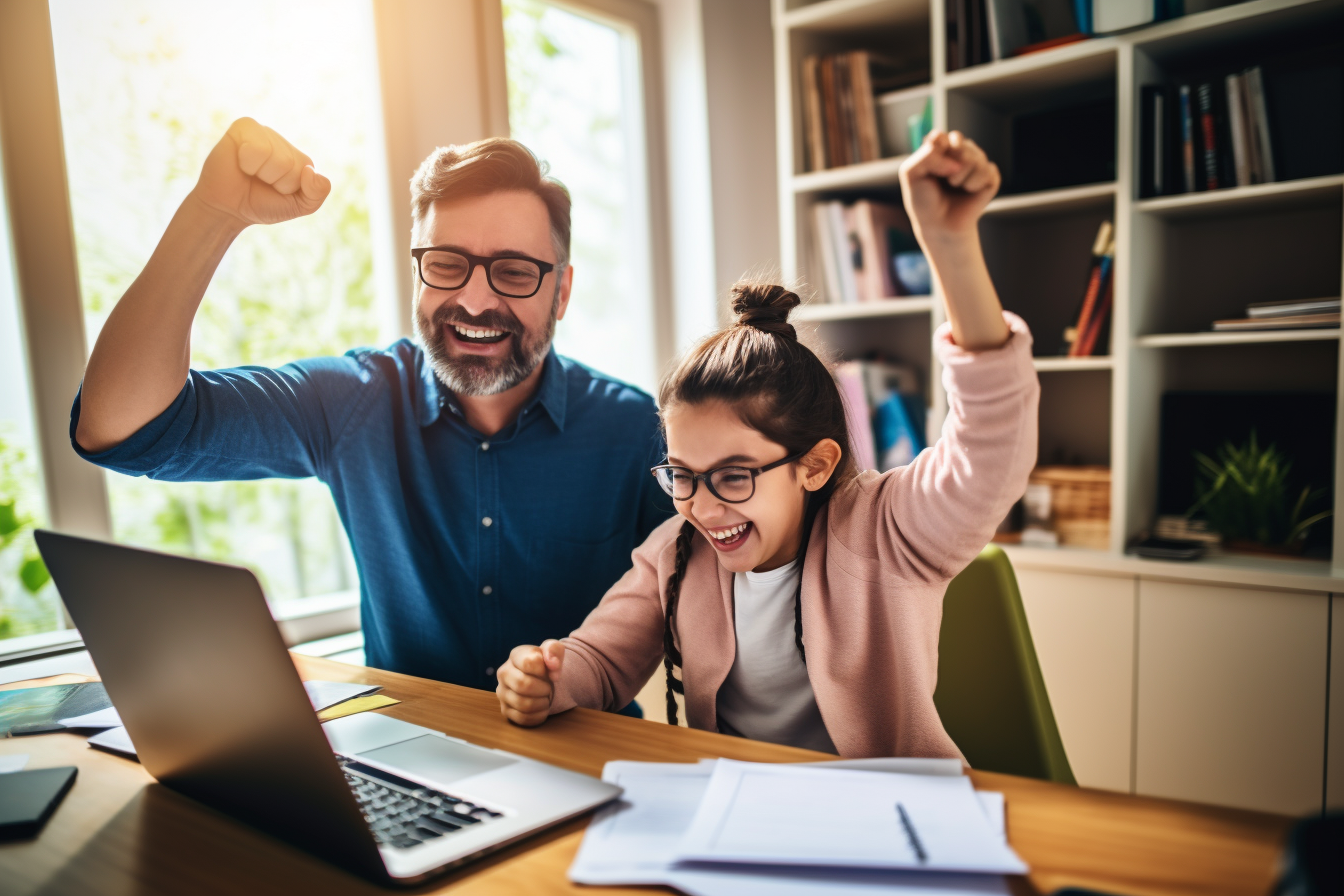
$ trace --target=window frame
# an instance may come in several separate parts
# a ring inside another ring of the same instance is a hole
[[[62,130],[51,21],[47,0],[12,0],[0,4],[0,176],[4,177],[11,237],[18,303],[48,519],[51,528],[104,540],[113,538],[105,471],[81,459],[70,446],[69,407],[82,379],[88,351]],[[408,163],[412,170],[433,146],[508,134],[506,77],[500,0],[406,0],[399,4],[372,3],[382,108],[384,177],[370,196],[377,274],[383,288],[395,292],[396,329],[409,333],[410,273],[396,248],[409,247],[409,209],[401,197]],[[655,370],[668,369],[677,348],[666,94],[659,5],[643,0],[558,0],[557,5],[633,33],[638,38],[643,117],[643,154]],[[411,52],[423,35],[411,23],[427,16],[470,27],[440,30],[462,36],[454,45],[453,65],[476,69],[480,97],[427,122],[408,117],[403,107],[420,91],[442,79],[443,55]],[[359,593],[352,591],[292,600],[275,614],[289,643],[337,635],[358,627]],[[0,641],[0,664],[77,651],[83,643],[67,616],[64,630]]]
[[[666,111],[660,15],[659,7],[645,0],[542,0],[544,2],[632,34],[639,44],[639,89],[643,115],[642,160],[646,196],[642,197],[648,230],[647,252],[655,371],[660,373],[670,367],[677,349],[675,296],[671,241],[671,210],[668,172]]]

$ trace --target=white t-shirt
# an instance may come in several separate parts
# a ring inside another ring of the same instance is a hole
[[[832,753],[836,751],[822,720],[804,663],[795,642],[795,597],[800,575],[798,560],[764,573],[736,573],[734,579],[734,620],[736,639],[735,661],[717,696],[718,725],[721,731],[759,740]]]

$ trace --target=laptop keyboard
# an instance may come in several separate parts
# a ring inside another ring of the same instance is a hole
[[[352,760],[342,760],[346,779],[372,832],[380,845],[402,848],[409,848],[499,818],[502,814],[439,791],[423,787],[410,781]]]

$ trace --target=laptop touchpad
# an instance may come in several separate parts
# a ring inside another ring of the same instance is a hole
[[[484,749],[462,744],[433,735],[424,735],[404,741],[358,754],[382,764],[446,786],[455,781],[513,764],[516,760]]]

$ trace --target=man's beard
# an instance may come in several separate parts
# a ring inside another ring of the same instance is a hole
[[[439,380],[456,395],[485,396],[504,392],[524,381],[544,359],[548,352],[554,335],[559,294],[557,288],[546,325],[541,332],[530,334],[510,311],[493,309],[477,316],[468,315],[459,305],[445,303],[435,310],[432,321],[426,319],[417,307],[415,318],[415,332],[424,349]],[[491,329],[508,332],[511,343],[509,352],[504,357],[494,358],[468,354],[450,356],[445,343],[444,328],[454,324],[471,329]]]

